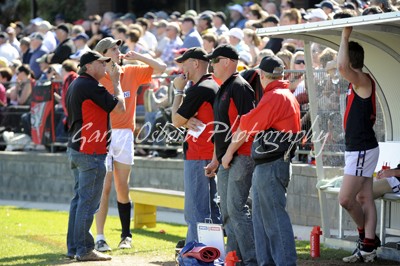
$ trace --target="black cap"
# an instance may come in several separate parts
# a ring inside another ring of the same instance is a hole
[[[98,52],[92,51],[88,51],[81,56],[79,65],[77,65],[81,67],[87,64],[97,60],[102,61],[110,62],[111,58],[109,57],[104,57],[100,54]]]
[[[283,74],[284,68],[284,64],[282,60],[278,57],[274,55],[272,56],[267,56],[262,59],[259,65],[259,68],[264,71],[275,76],[282,76]]]
[[[5,32],[0,32],[0,36],[1,38],[8,39],[8,34]]]
[[[212,20],[212,16],[210,14],[206,13],[203,14],[202,13],[199,17],[199,20],[206,20],[211,22]]]
[[[232,46],[228,44],[221,44],[223,45],[219,45],[212,53],[207,55],[206,57],[209,59],[218,58],[216,57],[220,56],[232,59],[237,60],[239,59],[239,55],[236,49]]]
[[[193,47],[189,49],[182,55],[180,56],[175,59],[176,62],[181,63],[185,61],[190,58],[197,59],[205,61],[210,61],[206,58],[207,52],[202,48],[197,47]]]
[[[69,33],[69,29],[67,25],[65,24],[62,24],[58,25],[56,29],[59,29],[65,31],[68,35]]]

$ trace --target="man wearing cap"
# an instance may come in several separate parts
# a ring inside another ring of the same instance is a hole
[[[30,43],[30,49],[32,53],[30,58],[29,65],[31,69],[34,73],[35,79],[38,79],[42,74],[39,63],[37,62],[37,58],[38,59],[48,52],[47,48],[43,45],[43,41],[44,37],[43,34],[39,33],[40,32],[36,32],[30,35],[30,37],[31,42]]]
[[[307,14],[303,17],[309,22],[313,22],[324,21],[328,19],[328,17],[326,13],[320,8],[316,8],[314,9],[313,9]]]
[[[181,26],[182,30],[183,39],[183,43],[182,48],[202,47],[203,43],[203,41],[199,33],[196,29],[195,24],[196,26],[195,18],[191,16],[185,16],[183,19]]]
[[[228,32],[229,30],[225,23],[226,23],[226,15],[221,11],[219,11],[215,13],[213,17],[213,30],[217,36],[220,36]]]
[[[197,30],[200,34],[201,36],[207,33],[211,33],[212,31],[212,14],[211,14],[204,12],[198,17],[197,26]]]
[[[69,27],[65,24],[61,24],[57,26],[56,31],[56,37],[60,43],[54,51],[54,56],[52,57],[51,64],[55,63],[62,64],[64,60],[68,59],[71,54],[75,53],[76,49],[74,44],[72,40],[69,37]]]
[[[294,154],[293,145],[283,147],[277,152],[263,151],[256,140],[262,136],[259,134],[255,137],[252,149],[252,155],[256,165],[254,171],[252,189],[253,211],[252,215],[253,221],[255,245],[258,265],[296,265],[296,251],[293,231],[289,216],[286,210],[286,193],[290,178],[290,160]],[[234,162],[230,164],[235,153],[247,139],[253,137],[259,132],[263,132],[262,141],[269,141],[267,132],[273,131],[282,136],[294,137],[296,133],[300,131],[300,110],[298,102],[289,89],[289,81],[283,80],[284,62],[276,56],[264,57],[259,66],[259,73],[261,84],[264,89],[264,93],[256,108],[241,117],[240,123],[222,160],[222,167],[231,169]],[[265,154],[264,158],[258,158],[257,153],[261,155]],[[289,139],[295,141],[295,137]],[[279,140],[278,145],[282,145]]]
[[[327,16],[329,16],[333,15],[335,8],[333,4],[330,0],[325,0],[321,2],[320,3],[315,5],[315,6],[320,8],[325,12]]]
[[[251,185],[251,180],[254,166],[254,162],[250,156],[251,141],[244,143],[236,152],[230,168],[226,169],[220,164],[225,153],[231,141],[231,136],[237,129],[242,116],[254,108],[255,100],[254,92],[250,85],[236,72],[239,56],[234,47],[225,44],[217,47],[212,53],[207,55],[211,62],[214,72],[215,77],[219,79],[222,83],[214,101],[213,109],[215,122],[213,140],[214,138],[214,153],[212,161],[206,166],[205,171],[206,176],[213,177],[218,169],[218,193],[220,197],[220,205],[224,228],[227,235],[227,252],[235,250],[242,261],[244,265],[257,265],[254,242],[253,227],[250,213],[246,203],[248,198]]]
[[[215,95],[218,90],[218,85],[207,72],[209,60],[205,57],[207,53],[204,49],[195,47],[189,49],[182,55],[176,58],[176,61],[182,65],[183,73],[174,79],[173,86],[175,89],[174,100],[172,108],[172,123],[177,127],[185,126],[192,117],[196,118],[200,126],[202,131],[198,136],[191,134],[190,129],[184,144],[184,174],[185,206],[184,211],[186,223],[188,224],[188,230],[186,238],[186,243],[193,241],[199,242],[197,231],[197,223],[201,223],[209,219],[214,223],[221,224],[220,212],[218,207],[215,202],[217,194],[216,181],[214,176],[210,178],[205,176],[204,169],[211,161],[214,153],[214,146],[211,140],[212,135],[214,118],[212,105],[213,106]],[[193,85],[184,92],[184,89],[188,81],[192,81]]]
[[[74,194],[70,207],[67,239],[68,257],[83,261],[111,260],[110,256],[101,254],[94,249],[95,243],[90,231],[94,216],[99,207],[106,172],[105,161],[109,137],[109,114],[116,112],[125,112],[125,102],[119,79],[120,75],[119,68],[109,68],[111,78],[114,89],[114,97],[98,82],[106,73],[106,63],[110,63],[111,58],[103,57],[97,52],[89,51],[80,57],[80,76],[71,83],[66,95],[66,102],[68,113],[69,138],[67,151],[72,172],[75,179]]]
[[[247,21],[243,14],[243,8],[241,5],[237,4],[228,7],[228,8],[230,11],[230,17],[231,19],[230,28],[238,28],[242,29],[245,28],[245,24]]]
[[[87,44],[87,43],[89,39],[88,35],[85,33],[81,33],[72,39],[74,43],[77,51],[68,58],[75,60],[79,60],[82,55],[88,51],[90,51],[91,50]]]
[[[8,62],[8,64],[14,60],[19,58],[20,56],[18,50],[11,45],[8,40],[8,34],[5,32],[0,32],[0,57],[4,57]]]
[[[178,23],[176,22],[171,22],[167,25],[166,32],[166,36],[169,40],[167,43],[160,56],[160,59],[167,64],[167,67],[175,67],[176,65],[175,61],[174,60],[174,51],[180,49],[182,46],[183,42],[179,36],[180,34],[180,28]]]
[[[137,91],[140,85],[151,82],[151,77],[153,73],[158,74],[163,73],[166,67],[165,64],[136,52],[131,51],[124,55],[120,54],[119,47],[121,44],[121,40],[114,40],[110,36],[99,41],[94,50],[104,55],[111,58],[111,64],[107,66],[108,72],[115,68],[121,73],[120,80],[126,104],[126,112],[122,113],[111,113],[111,141],[107,158],[107,163],[111,166],[107,171],[103,193],[99,212],[96,216],[97,235],[95,248],[99,251],[110,251],[111,249],[106,242],[104,234],[104,228],[108,210],[108,203],[113,177],[117,196],[117,200],[118,210],[122,228],[121,239],[118,247],[121,249],[131,248],[132,236],[130,229],[130,225],[132,204],[129,194],[129,178],[134,160],[133,133],[135,129],[135,115],[137,95]],[[115,93],[112,76],[107,74],[100,79],[100,83],[112,94]],[[133,65],[119,66],[122,59],[133,60],[137,60],[145,64],[140,65]]]
[[[53,26],[47,21],[42,21],[38,26],[38,32],[39,32],[44,35],[43,44],[46,47],[49,52],[53,52],[56,49],[57,45],[57,41],[55,36],[51,30],[52,30]]]

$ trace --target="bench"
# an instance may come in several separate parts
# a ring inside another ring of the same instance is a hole
[[[156,216],[157,206],[182,210],[184,209],[184,191],[179,191],[163,189],[140,187],[130,188],[130,196],[134,205],[134,213],[133,217],[134,221],[134,228],[142,228],[145,226],[148,228],[152,228],[156,226]]]
[[[382,244],[386,243],[385,242],[386,234],[400,236],[400,230],[398,222],[397,224],[398,228],[394,228],[397,226],[392,224],[393,222],[397,222],[399,212],[400,194],[396,193],[386,193],[381,199],[380,224],[381,222],[380,232],[380,236]],[[394,211],[397,214],[393,214]],[[392,202],[394,204],[392,207]]]

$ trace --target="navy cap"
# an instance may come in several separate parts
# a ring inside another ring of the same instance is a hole
[[[267,56],[262,59],[259,65],[259,68],[264,71],[275,76],[282,76],[284,71],[284,64],[282,60],[278,57],[274,55],[272,56]]]
[[[89,36],[85,33],[82,33],[78,34],[75,38],[74,36],[73,41],[80,40],[84,40],[88,41],[89,40]]]
[[[81,67],[92,62],[97,60],[102,61],[110,62],[111,58],[109,57],[103,57],[102,55],[95,51],[89,51],[87,52],[81,56],[79,66]]]

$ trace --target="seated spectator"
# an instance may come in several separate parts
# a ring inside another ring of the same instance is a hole
[[[172,22],[167,25],[166,34],[167,38],[168,37],[169,41],[166,45],[160,57],[161,60],[166,64],[168,68],[175,67],[176,67],[176,64],[174,60],[175,56],[174,55],[174,50],[178,50],[182,47],[183,43],[183,42],[179,36],[180,34],[180,29],[179,24],[175,22]]]
[[[191,16],[184,16],[183,20],[181,25],[182,33],[184,40],[182,46],[183,48],[202,47],[203,42],[201,37],[195,26],[196,26],[195,18]]]
[[[21,65],[21,66],[17,68],[17,81],[16,85],[7,91],[7,95],[12,105],[30,105],[30,100],[32,89],[35,83],[35,81],[33,77],[32,72],[28,65]]]
[[[8,38],[8,34],[5,32],[0,32],[0,57],[4,57],[6,59],[8,64],[13,60],[18,59],[20,56],[18,50],[9,43]]]
[[[228,8],[230,12],[230,20],[231,18],[230,28],[238,28],[243,29],[247,20],[244,16],[243,12],[243,8],[242,6],[238,4],[234,4],[234,5],[228,7]]]
[[[213,17],[213,33],[214,31],[217,36],[220,36],[227,33],[229,30],[225,23],[226,23],[226,16],[223,12],[219,11],[215,13]]]
[[[377,176],[377,180],[374,180],[373,185],[373,193],[374,199],[381,197],[386,193],[400,193],[400,165],[397,165],[397,167],[393,169],[387,169],[378,171]]]
[[[36,78],[37,79],[41,76],[43,72],[41,71],[40,66],[37,60],[45,54],[49,53],[48,52],[47,48],[43,45],[43,40],[44,36],[41,33],[37,32],[30,35],[31,42],[30,43],[30,48],[32,52],[29,64],[30,69],[33,71],[35,79]]]
[[[78,61],[83,54],[88,51],[91,50],[87,44],[87,43],[89,39],[88,35],[85,33],[81,33],[72,39],[76,48],[76,52],[74,54],[70,55],[70,59],[72,59]]]
[[[22,62],[24,64],[29,64],[32,53],[32,52],[30,49],[30,43],[31,41],[29,37],[22,37],[20,41],[20,47]]]
[[[217,36],[213,33],[209,33],[202,35],[203,43],[203,48],[205,49],[207,53],[211,53],[218,45]]]
[[[56,33],[57,40],[59,41],[59,45],[57,47],[54,51],[54,55],[50,61],[52,64],[56,63],[61,65],[64,60],[68,59],[71,54],[75,53],[76,49],[74,44],[72,40],[69,37],[69,27],[65,24],[59,24],[61,25],[57,26]]]

